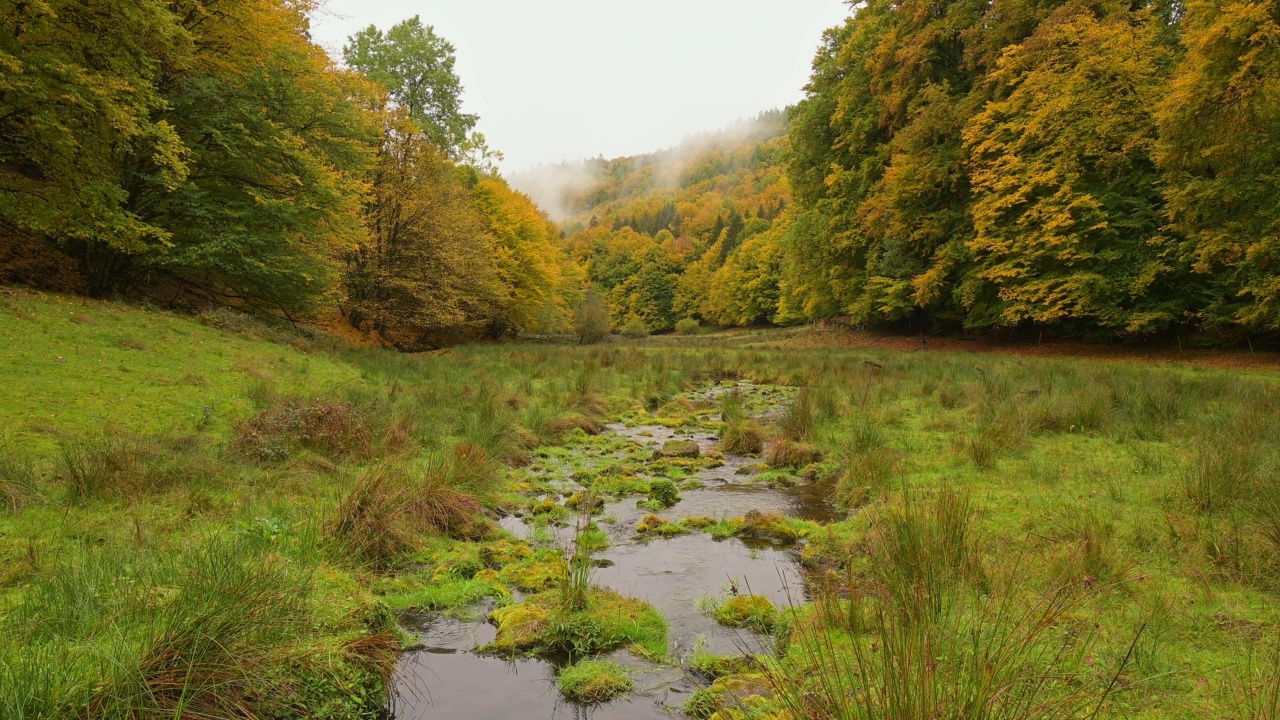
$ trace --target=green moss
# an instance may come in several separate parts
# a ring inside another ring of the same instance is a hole
[[[699,530],[703,530],[708,528],[715,524],[715,520],[709,517],[703,516],[697,517],[688,517],[681,520],[679,525],[692,529]]]
[[[690,668],[701,675],[713,681],[720,678],[750,672],[758,663],[749,657],[740,655],[719,655],[705,652],[701,648],[697,648],[689,661]]]
[[[488,619],[497,629],[496,638],[484,648],[489,652],[514,652],[534,649],[544,644],[548,626],[549,613],[541,604],[526,602],[497,609],[491,612]]]
[[[519,541],[501,540],[484,545],[480,550],[479,557],[486,567],[496,570],[500,570],[515,563],[528,559],[532,554],[532,550],[527,542]]]
[[[672,537],[688,533],[689,529],[684,526],[671,523],[667,520],[656,515],[649,514],[645,516],[637,525],[637,533],[645,536]]]
[[[718,608],[715,614],[715,619],[719,624],[731,627],[746,628],[762,633],[771,632],[778,621],[778,610],[769,599],[761,596],[750,595],[731,598]]]
[[[561,693],[567,698],[576,702],[592,704],[607,702],[622,696],[634,689],[634,683],[625,669],[612,662],[600,660],[583,660],[573,665],[563,668],[558,675],[558,682]]]
[[[559,551],[552,549],[543,549],[537,551],[522,561],[503,567],[500,574],[502,581],[524,592],[540,592],[556,586],[565,576],[564,562]]]
[[[383,598],[387,605],[394,610],[431,610],[440,611],[464,609],[486,598],[492,597],[505,598],[510,594],[494,575],[490,574],[483,577],[478,576],[471,579],[449,579],[415,587],[411,584],[403,589],[387,591]]]
[[[528,651],[533,652],[567,652],[579,655],[587,655],[628,647],[645,657],[660,659],[665,656],[667,647],[667,626],[660,614],[648,604],[604,589],[593,588],[587,593],[586,609],[574,611],[559,606],[559,594],[554,592],[533,596],[523,603],[494,611],[489,618],[498,628],[497,639],[482,649],[486,652]]]

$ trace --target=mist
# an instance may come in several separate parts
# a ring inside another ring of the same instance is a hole
[[[761,141],[784,135],[786,131],[786,111],[772,109],[752,118],[739,120],[721,129],[691,134],[675,145],[649,154],[607,160],[602,157],[551,164],[541,164],[529,169],[508,174],[508,179],[512,186],[528,195],[556,222],[564,223],[584,210],[583,204],[593,188],[603,177],[612,162],[629,159],[636,170],[654,165],[653,188],[669,188],[678,185],[688,164],[702,154],[723,147],[730,147],[751,140]]]

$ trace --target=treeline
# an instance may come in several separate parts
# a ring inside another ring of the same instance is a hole
[[[558,228],[496,174],[475,117],[462,112],[452,46],[415,18],[384,32],[371,27],[351,37],[340,68],[308,36],[309,0],[0,0],[0,279],[102,296],[126,296],[195,307],[216,303],[292,319],[334,316],[406,348],[442,331],[564,330],[582,284],[562,255]]]
[[[657,330],[688,316],[715,324],[790,323],[840,316],[855,322],[943,332],[1040,330],[1086,338],[1142,338],[1201,332],[1228,340],[1280,331],[1280,4],[1272,2],[1121,3],[1091,1],[870,0],[824,38],[806,95],[774,139],[732,138],[688,156],[623,159],[602,166],[602,182],[577,198],[582,214],[572,242],[591,279],[605,290],[616,319],[635,317]]]
[[[814,279],[794,288],[806,318],[841,313],[869,323],[923,318],[941,326],[977,329],[1039,325],[1081,335],[1142,336],[1189,328],[1227,336],[1280,330],[1280,6],[1272,2],[1125,3],[1090,0],[964,2],[871,0],[842,27],[827,32],[806,98],[792,114],[790,176],[797,203],[783,244],[793,276]]]

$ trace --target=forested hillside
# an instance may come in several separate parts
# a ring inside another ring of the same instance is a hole
[[[904,4],[873,0],[825,35],[804,100],[786,114],[766,113],[750,132],[727,132],[665,153],[593,164],[595,182],[571,196],[570,249],[607,296],[618,323],[637,318],[656,331],[687,317],[723,325],[802,321],[844,315],[856,323],[939,331],[1029,329],[1095,339],[1168,337],[1175,332],[1234,339],[1280,331],[1280,6],[1273,2],[1199,2],[1188,5],[1063,2],[913,0]]]
[[[812,279],[794,287],[806,317],[845,313],[868,323],[926,317],[941,327],[982,329],[1039,325],[1091,336],[1147,336],[1185,327],[1230,335],[1280,329],[1280,179],[1275,172],[1280,143],[1280,6],[1273,2],[1139,3],[909,0],[900,4],[873,0],[825,38],[805,100],[792,114],[790,173],[797,202],[784,243],[792,277]]]
[[[496,172],[475,117],[462,111],[452,45],[415,17],[384,32],[372,26],[349,38],[341,68],[309,39],[311,0],[126,0],[23,2],[1,0],[0,16],[0,279],[97,297],[118,296],[198,309],[213,303],[296,321],[336,316],[381,341],[408,348],[423,346],[434,333],[560,328],[581,289],[573,274],[563,272],[557,231],[526,197],[512,191]]]
[[[784,164],[787,143],[787,120],[783,111],[772,111],[717,132],[689,138],[677,147],[650,155],[595,161],[560,169],[566,172],[515,178],[567,214],[564,224],[569,254],[604,295],[616,325],[641,322],[649,332],[671,329],[680,319],[695,318],[723,326],[787,320],[779,312],[779,258],[777,241],[791,197]]]

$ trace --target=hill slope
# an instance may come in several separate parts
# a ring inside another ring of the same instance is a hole
[[[749,324],[778,317],[777,275],[771,268],[779,260],[770,237],[781,229],[779,222],[792,198],[782,165],[787,148],[785,112],[771,111],[722,131],[695,137],[675,148],[653,154],[551,168],[513,178],[512,182],[555,213],[565,229],[570,255],[585,267],[589,280],[605,294],[617,326],[638,320],[651,331],[670,329],[681,318],[696,318],[719,324]]]

